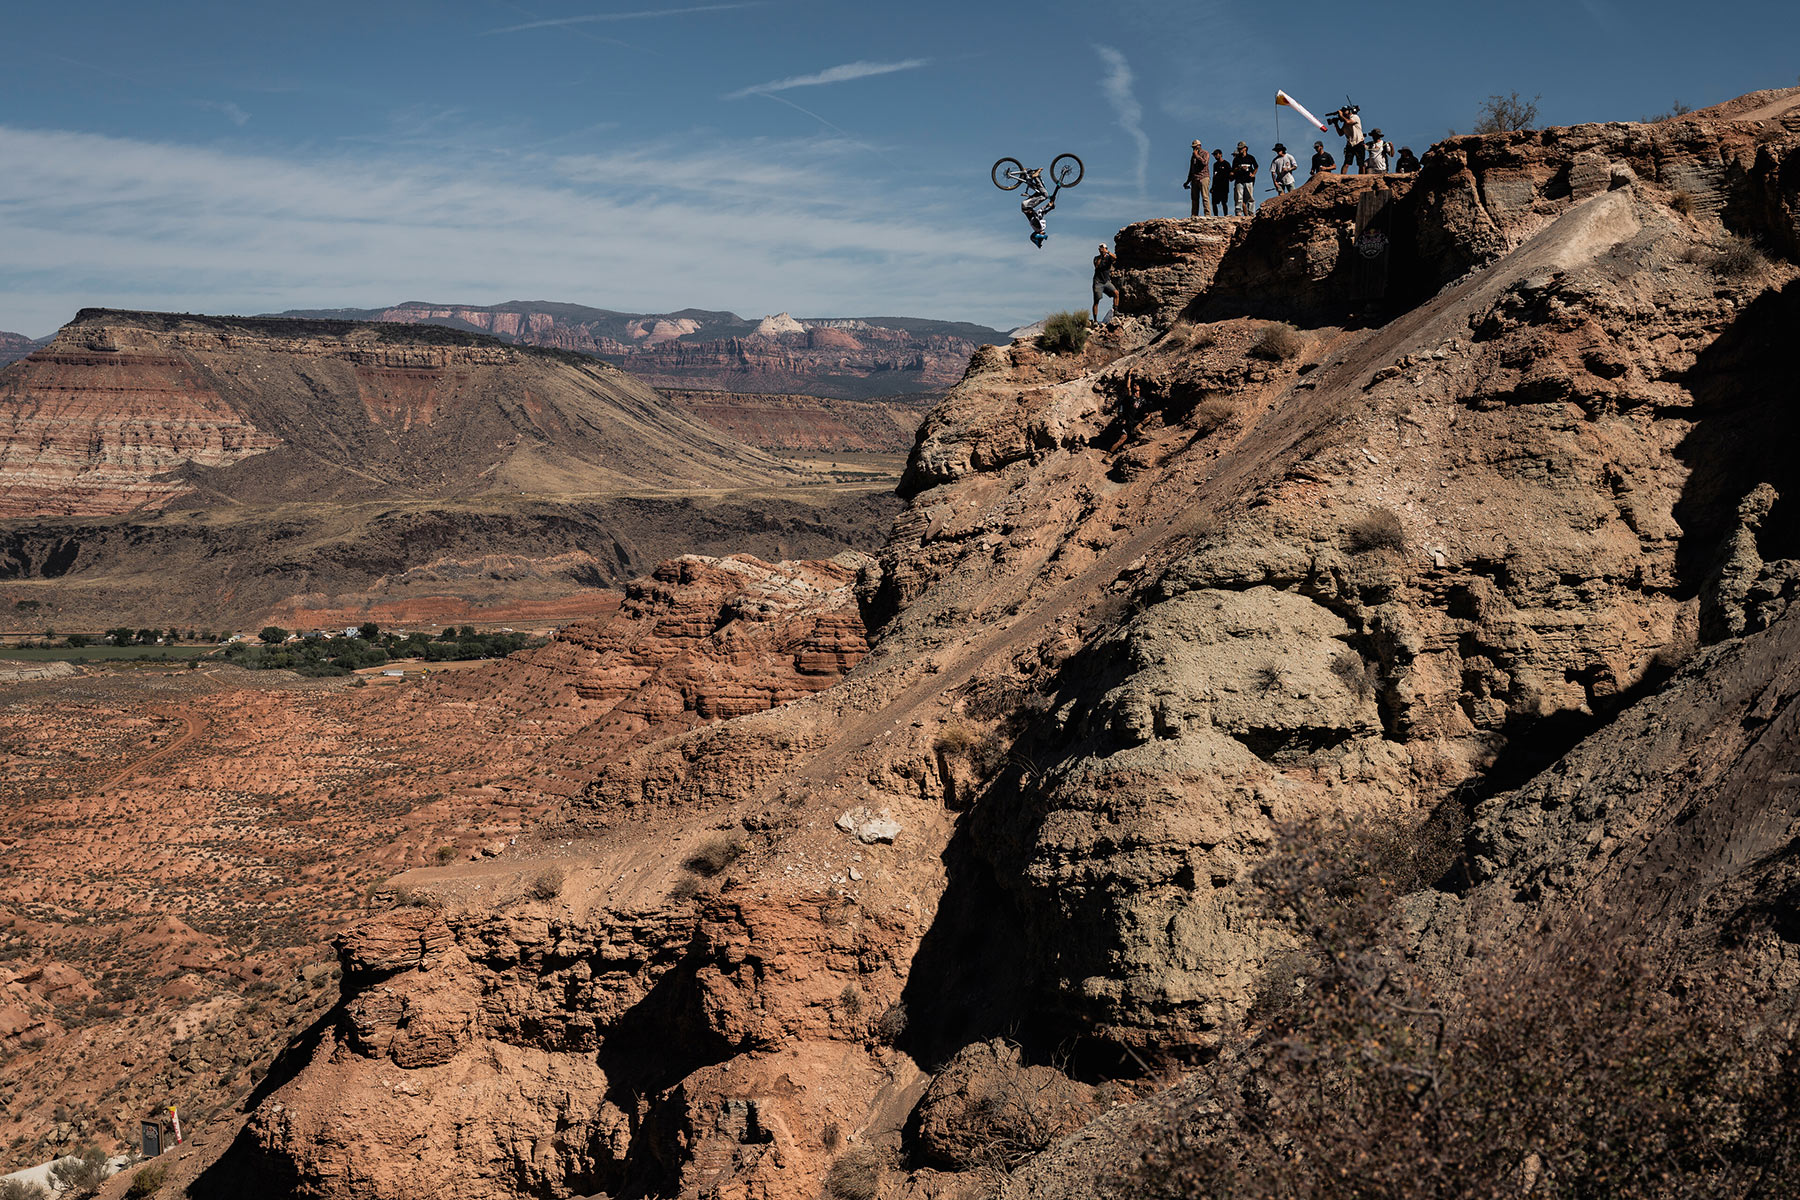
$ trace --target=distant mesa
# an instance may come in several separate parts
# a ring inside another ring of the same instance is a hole
[[[0,331],[0,368],[27,356],[44,343],[16,333]]]
[[[551,301],[518,301],[489,307],[410,301],[380,309],[296,310],[278,316],[431,324],[484,333],[505,341],[574,351],[612,362],[658,388],[805,395],[852,399],[941,392],[956,384],[974,350],[982,344],[1005,344],[1007,335],[982,325],[911,317],[796,317],[784,312],[752,321],[727,311],[688,309],[662,314],[625,313]]]

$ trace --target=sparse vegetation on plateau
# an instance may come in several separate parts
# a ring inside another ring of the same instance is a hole
[[[1200,435],[1211,433],[1229,422],[1237,414],[1237,407],[1233,402],[1221,395],[1204,399],[1197,403],[1184,420],[1184,424]]]
[[[163,1163],[156,1163],[139,1170],[133,1177],[125,1193],[127,1200],[137,1200],[154,1195],[163,1187],[167,1177],[167,1165]]]
[[[1076,310],[1051,314],[1045,321],[1043,331],[1037,339],[1040,348],[1055,353],[1082,353],[1089,335],[1090,317],[1088,313]]]
[[[89,1146],[51,1166],[50,1175],[53,1187],[66,1198],[83,1198],[94,1196],[108,1177],[108,1155],[98,1147]]]
[[[563,869],[554,867],[543,870],[532,879],[530,886],[530,893],[536,899],[546,901],[558,898],[561,894],[566,878]]]

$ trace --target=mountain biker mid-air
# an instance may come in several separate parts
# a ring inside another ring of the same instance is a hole
[[[1048,171],[1054,190],[1045,188],[1043,168],[1026,168],[1015,158],[1003,158],[996,162],[991,171],[991,179],[1000,190],[1011,191],[1023,186],[1026,192],[1020,207],[1033,229],[1029,239],[1041,249],[1048,237],[1045,216],[1055,208],[1057,194],[1062,188],[1075,186],[1081,179],[1084,170],[1080,158],[1065,153],[1053,160]]]

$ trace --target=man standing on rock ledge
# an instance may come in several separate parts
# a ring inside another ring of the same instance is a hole
[[[1191,217],[1197,218],[1207,210],[1210,172],[1209,160],[1201,142],[1195,139],[1192,143],[1190,161],[1184,188],[1190,190],[1191,208]]]
[[[1260,164],[1248,150],[1247,143],[1239,141],[1231,166],[1231,176],[1234,188],[1235,216],[1255,216],[1255,182]]]
[[[1277,142],[1272,149],[1277,157],[1271,162],[1271,174],[1275,189],[1278,194],[1285,194],[1294,190],[1294,174],[1298,165],[1283,143]]]
[[[1221,149],[1215,148],[1212,152],[1212,169],[1211,202],[1214,216],[1228,216],[1231,188],[1231,164],[1225,160]]]
[[[1117,289],[1112,280],[1112,270],[1117,261],[1116,256],[1105,243],[1100,243],[1094,261],[1093,290],[1092,323],[1099,324],[1098,307],[1104,296],[1113,299],[1113,316],[1117,311]]]

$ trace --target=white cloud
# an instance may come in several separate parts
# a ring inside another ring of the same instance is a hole
[[[235,103],[228,101],[217,101],[204,100],[196,102],[199,107],[219,112],[237,126],[242,127],[250,120],[250,114]]]
[[[1116,116],[1118,124],[1136,142],[1137,152],[1135,174],[1138,193],[1142,197],[1146,189],[1150,140],[1143,127],[1142,109],[1134,94],[1134,75],[1124,55],[1110,46],[1096,45],[1095,49],[1108,70],[1101,80],[1101,90]]]
[[[765,95],[797,88],[830,84],[922,68],[929,64],[930,59],[909,59],[901,61],[884,63],[860,61],[838,65],[813,74],[786,78],[746,87],[725,95],[723,99],[740,99],[755,95]]]
[[[746,2],[703,5],[678,8],[599,13],[534,21],[487,31],[489,35],[513,33],[539,29],[570,26],[593,23],[606,23],[735,10],[760,6],[760,0],[746,0]]]
[[[858,178],[874,148],[846,139],[771,140],[682,139],[580,155],[528,155],[499,160],[480,154],[358,146],[323,157],[282,156],[70,132],[0,127],[0,246],[0,328],[40,335],[72,316],[75,304],[231,312],[385,304],[412,297],[477,304],[543,297],[618,309],[659,312],[694,305],[745,312],[912,313],[1012,325],[1037,316],[1046,296],[1067,285],[1067,265],[1033,251],[1007,214],[954,208],[961,196],[919,188],[876,208],[844,180]]]

